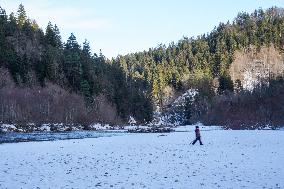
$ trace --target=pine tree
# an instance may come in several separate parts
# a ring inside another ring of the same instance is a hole
[[[83,51],[82,49],[83,54],[89,58],[91,57],[91,50],[88,40],[87,42],[86,38],[83,44]]]
[[[57,48],[62,48],[62,41],[59,29],[56,24],[55,24],[53,28],[53,31],[55,35],[55,43]]]
[[[5,56],[6,45],[5,42],[5,32],[7,21],[7,16],[5,10],[0,7],[0,60],[4,60],[3,59]],[[0,65],[1,68],[2,64],[2,62]]]
[[[17,22],[18,26],[22,27],[26,21],[27,19],[27,17],[25,9],[23,5],[24,4],[20,4],[17,11]]]
[[[50,45],[59,49],[62,48],[62,45],[60,33],[58,28],[55,24],[54,26],[49,22],[46,28],[45,35],[45,44]],[[75,39],[76,41],[76,38]]]
[[[45,35],[45,44],[50,45],[54,47],[56,46],[56,42],[55,35],[54,31],[53,26],[50,21],[49,23],[48,21],[48,24],[46,28]]]
[[[185,99],[185,104],[183,108],[184,108],[184,115],[186,120],[186,124],[191,124],[191,121],[190,123],[192,116],[193,112],[192,108],[193,110],[192,99],[188,97]]]
[[[7,19],[6,11],[2,8],[1,7],[0,5],[0,26],[3,26],[5,23],[6,25]]]
[[[14,14],[15,13],[11,13],[9,16],[9,20],[8,18],[9,24],[7,26],[6,30],[6,34],[11,36],[12,35],[17,31],[18,31],[17,19],[16,18]]]
[[[74,34],[72,32],[71,34],[67,41],[65,45],[65,49],[69,50],[70,49],[75,50],[79,49],[80,46],[79,45]]]
[[[230,75],[226,74],[222,75],[219,78],[219,82],[218,93],[221,94],[222,94],[227,91],[232,91],[230,92],[234,91],[234,85],[232,80],[231,79]]]
[[[91,96],[90,90],[90,86],[88,82],[89,81],[83,80],[82,80],[80,84],[80,90],[85,97],[86,98],[87,98],[89,102],[91,99],[90,100]]]
[[[80,47],[73,33],[72,32],[70,36],[68,39],[66,44],[65,45],[64,53],[65,59],[65,63],[64,67],[65,73],[69,82],[73,88],[77,91],[79,91],[82,77],[83,69],[82,71],[81,56],[81,52]]]
[[[35,21],[37,20],[32,20],[31,22],[31,26],[33,29],[34,30],[39,30],[39,26],[37,22]]]

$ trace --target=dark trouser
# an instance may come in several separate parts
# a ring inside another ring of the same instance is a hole
[[[197,141],[198,139],[201,146],[202,144],[203,146],[201,139],[201,137],[195,137],[197,138],[193,141],[192,145],[194,145]]]

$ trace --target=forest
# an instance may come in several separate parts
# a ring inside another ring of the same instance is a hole
[[[141,122],[146,122],[151,120],[152,110],[151,100],[144,91],[136,90],[136,83],[143,81],[131,81],[133,85],[128,84],[128,79],[118,65],[113,64],[105,58],[101,52],[92,54],[89,44],[87,40],[81,45],[77,42],[76,38],[72,33],[65,43],[62,41],[58,27],[49,22],[44,32],[38,25],[35,20],[29,19],[23,5],[21,3],[16,14],[12,13],[8,16],[3,8],[0,9],[0,71],[1,82],[0,89],[1,116],[0,121],[6,123],[25,123],[30,122],[39,124],[44,122],[53,123],[78,123],[85,124],[97,122],[116,124],[123,123],[131,115]]]
[[[34,123],[38,124],[47,123],[62,123],[69,124],[73,123],[86,124],[97,122],[115,124],[125,124],[131,115],[141,124],[150,123],[157,108],[160,107],[162,113],[166,113],[170,108],[165,99],[167,98],[166,87],[172,88],[179,95],[189,89],[198,89],[198,94],[193,102],[188,102],[181,110],[186,113],[182,124],[192,123],[200,121],[206,124],[230,125],[232,127],[238,127],[242,125],[269,124],[279,125],[284,123],[281,115],[284,111],[281,105],[283,101],[284,83],[281,76],[272,76],[268,78],[271,85],[260,85],[252,91],[243,90],[241,81],[232,81],[229,71],[230,66],[234,60],[235,51],[245,51],[249,48],[254,47],[258,49],[265,46],[275,46],[280,52],[284,52],[284,9],[275,7],[264,10],[260,8],[252,13],[240,12],[232,22],[220,23],[211,32],[194,37],[185,37],[177,42],[173,42],[168,45],[161,44],[146,51],[124,55],[120,55],[115,58],[107,59],[102,52],[93,53],[87,40],[82,44],[78,44],[76,37],[72,33],[66,42],[62,41],[58,26],[49,22],[44,30],[39,27],[36,21],[27,16],[24,6],[20,4],[17,12],[7,15],[4,9],[0,7],[0,123]]]

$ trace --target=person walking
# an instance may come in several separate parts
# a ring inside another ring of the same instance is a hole
[[[204,145],[203,144],[201,140],[201,136],[199,128],[199,126],[196,126],[195,132],[196,138],[192,143],[193,146],[197,141],[198,139],[200,144],[200,145]]]

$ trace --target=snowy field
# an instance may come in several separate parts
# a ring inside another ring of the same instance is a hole
[[[115,188],[123,189],[135,188],[188,188],[195,188],[284,188],[284,131],[274,131],[270,130],[260,131],[247,131],[216,130],[206,131],[201,129],[202,138],[205,145],[201,146],[197,143],[194,147],[189,144],[194,137],[194,133],[189,128],[188,132],[179,132],[163,134],[136,134],[108,137],[86,139],[6,144],[0,144],[0,188],[7,188],[11,189],[24,188]]]

